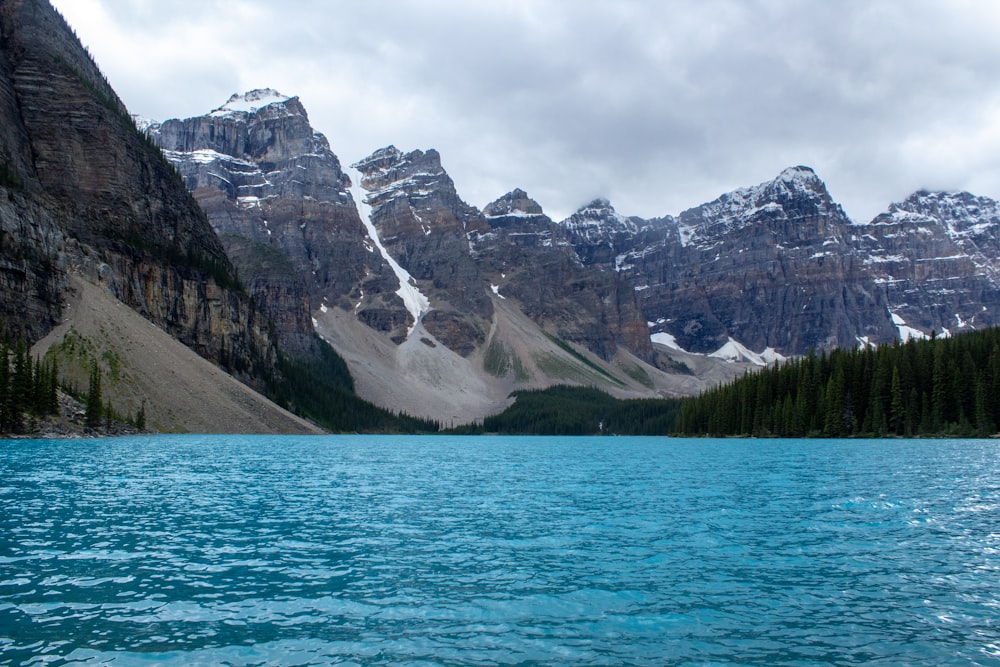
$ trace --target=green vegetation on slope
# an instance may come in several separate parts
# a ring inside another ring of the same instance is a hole
[[[276,374],[267,381],[266,395],[280,406],[333,432],[394,432],[398,433],[435,432],[440,428],[438,422],[388,411],[363,400],[354,393],[353,382],[345,361],[324,341],[317,336],[314,348],[318,350],[313,358],[307,361],[279,354]]]
[[[756,372],[684,401],[677,416],[675,432],[680,435],[809,437],[884,436],[983,436],[995,433],[1000,422],[1000,327],[943,338],[935,338],[873,349],[839,350],[817,356],[813,354]]]
[[[17,344],[12,348],[6,340],[0,346],[0,433],[24,433],[30,418],[40,418],[57,413],[59,409],[57,397],[58,371],[54,363],[31,358],[27,345],[22,342]]]
[[[492,433],[548,435],[667,435],[672,429],[674,416],[680,401],[673,399],[616,399],[595,388],[560,385],[543,390],[519,391],[514,393],[515,403],[500,414],[485,418],[482,430]]]

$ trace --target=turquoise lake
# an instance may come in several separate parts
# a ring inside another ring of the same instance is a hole
[[[710,440],[623,438],[149,436],[101,440],[0,440],[0,665],[1000,665],[1000,441]]]

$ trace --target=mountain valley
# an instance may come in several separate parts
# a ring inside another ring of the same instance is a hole
[[[812,168],[794,165],[760,185],[738,189],[688,210],[651,219],[623,215],[606,199],[588,202],[565,220],[553,221],[527,192],[516,187],[479,210],[462,199],[436,150],[384,148],[344,165],[324,134],[312,127],[303,101],[268,88],[238,93],[202,116],[156,121],[133,119],[60,16],[43,0],[17,0],[0,7],[4,44],[0,60],[0,262],[0,321],[5,335],[37,342],[70,318],[72,296],[97,286],[180,343],[259,393],[290,384],[293,366],[319,372],[332,347],[351,375],[330,385],[388,410],[451,425],[479,421],[511,404],[511,392],[563,384],[596,386],[620,398],[687,396],[769,363],[809,353],[953,333],[1000,324],[1000,204],[973,194],[919,191],[868,222],[851,221]]]

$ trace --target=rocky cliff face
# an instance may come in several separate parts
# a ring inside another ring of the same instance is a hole
[[[334,305],[351,309],[362,293],[381,294],[393,278],[387,266],[364,243],[366,233],[350,193],[351,183],[323,135],[313,130],[300,100],[266,89],[232,96],[226,104],[204,116],[149,125],[146,130],[179,172],[206,214],[252,295],[276,325],[283,347],[300,354],[308,350],[313,338],[310,312],[316,308]],[[380,317],[371,317],[374,326],[391,331],[392,325]],[[384,312],[384,302],[375,307]]]
[[[913,334],[913,329],[923,332],[956,332],[970,328],[1000,323],[1000,204],[990,199],[969,194],[919,191],[900,203],[893,204],[870,223],[857,229],[858,243],[872,279],[885,292],[889,310],[903,337]]]
[[[871,284],[860,257],[851,244],[851,223],[811,168],[798,167],[785,170],[774,181],[729,193],[714,201],[682,213],[676,221],[682,245],[683,270],[674,273],[669,284],[650,287],[650,297],[646,302],[651,320],[663,320],[680,344],[698,352],[716,350],[732,338],[754,350],[773,348],[785,354],[802,354],[810,348],[824,349],[854,345],[859,335],[883,341],[891,337],[884,298]]]
[[[523,191],[518,188],[488,205],[483,211],[490,231],[474,236],[474,255],[491,274],[491,287],[502,298],[515,298],[528,316],[563,339],[589,349],[605,360],[611,360],[620,345],[647,361],[653,360],[649,332],[630,285],[613,271],[583,262],[570,242],[571,233],[544,214],[540,206]],[[594,239],[593,247],[605,249],[604,243]]]
[[[3,306],[6,329],[36,338],[52,327],[58,316],[67,271],[77,271],[103,284],[120,299],[206,357],[217,359],[225,352],[247,380],[266,370],[274,353],[266,326],[246,296],[230,288],[233,270],[221,244],[198,207],[155,146],[137,130],[124,107],[64,21],[45,0],[11,0],[0,5],[0,101],[3,178],[0,212],[5,291]]]
[[[389,145],[353,165],[358,172],[366,213],[389,254],[406,271],[429,301],[429,310],[421,316],[424,328],[450,349],[465,357],[484,342],[492,316],[492,303],[488,295],[488,286],[470,253],[469,236],[485,230],[486,225],[480,212],[460,199],[450,178],[442,167],[438,153],[433,150],[405,153]]]
[[[996,312],[1000,295],[997,203],[970,195],[920,192],[865,225],[850,221],[811,168],[794,166],[768,182],[722,195],[716,200],[672,216],[647,221],[620,216],[606,201],[593,202],[562,223],[582,261],[614,269],[633,286],[656,339],[692,352],[737,356],[772,351],[790,355],[872,342],[887,343],[899,337],[999,323]]]

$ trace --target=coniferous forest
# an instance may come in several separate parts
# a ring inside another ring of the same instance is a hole
[[[52,363],[32,358],[27,345],[22,342],[12,347],[6,340],[0,343],[0,433],[19,433],[23,432],[29,419],[43,417],[57,413],[59,409],[57,396],[58,372],[56,366]]]
[[[1000,327],[954,336],[810,355],[756,371],[694,397],[682,399],[618,400],[594,388],[560,386],[543,390],[516,392],[516,403],[500,414],[485,419],[481,427],[462,431],[516,434],[583,435],[611,434],[626,435],[729,436],[776,437],[984,437],[1000,430]]]
[[[672,429],[676,435],[808,437],[891,436],[919,437],[934,436],[982,437],[995,433],[1000,422],[1000,327],[945,338],[941,337],[877,347],[812,354],[752,373],[682,403]]]

